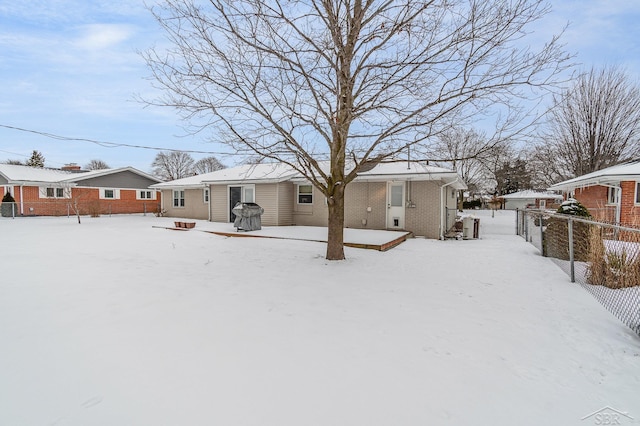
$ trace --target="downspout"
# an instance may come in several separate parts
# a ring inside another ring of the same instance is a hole
[[[208,221],[211,222],[212,220],[212,215],[211,211],[212,207],[212,202],[211,204],[212,196],[211,185],[205,185],[207,186],[208,196]]]
[[[440,240],[444,240],[444,237],[446,225],[446,206],[444,202],[445,198],[445,188],[450,185],[457,183],[459,181],[459,177],[456,177],[456,179],[449,183],[445,184],[441,186],[440,202],[441,210],[440,236]]]
[[[621,214],[622,194],[622,190],[621,186],[616,188],[617,193],[616,214],[616,223],[617,225],[621,225]]]
[[[21,184],[20,187],[20,213],[23,217],[24,213],[24,205],[23,188],[24,184]]]

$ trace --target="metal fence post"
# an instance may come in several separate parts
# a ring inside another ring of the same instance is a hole
[[[12,203],[12,218],[15,219],[16,215],[17,203]]]
[[[544,243],[544,238],[543,219],[544,219],[542,213],[539,216],[540,236],[540,250],[543,257],[545,256]]]
[[[570,269],[570,278],[572,283],[575,283],[575,276],[574,253],[574,244],[573,225],[573,221],[570,217],[568,220],[568,237]]]

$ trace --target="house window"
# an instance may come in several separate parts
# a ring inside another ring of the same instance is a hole
[[[120,190],[118,189],[100,189],[99,196],[100,199],[104,199],[113,200],[120,199]]]
[[[209,201],[209,189],[207,188],[206,187],[203,191],[203,199],[204,203],[208,203]]]
[[[153,191],[140,190],[139,192],[138,190],[138,199],[146,200],[150,200],[155,199],[155,192]]]
[[[619,188],[615,187],[608,187],[607,191],[607,203],[610,204],[618,204],[619,202]]]
[[[297,196],[299,205],[300,204],[312,204],[313,202],[313,189],[312,185],[298,185],[298,194]]]
[[[638,204],[640,204],[640,182],[638,182],[637,181],[636,186],[635,203]]]
[[[64,198],[65,196],[64,192],[64,188],[58,188],[48,187],[44,189],[44,195],[48,198]],[[41,191],[41,195],[42,197],[42,193]]]
[[[173,206],[176,207],[185,207],[185,194],[184,190],[174,190],[173,193]]]
[[[255,202],[254,197],[254,186],[243,186],[243,202],[251,203]]]

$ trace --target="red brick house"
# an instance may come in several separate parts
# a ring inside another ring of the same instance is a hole
[[[553,190],[562,190],[566,197],[573,197],[583,204],[596,219],[612,223],[635,227],[640,227],[640,160],[621,164],[555,184],[548,189]]]
[[[13,214],[24,216],[55,216],[73,214],[78,210],[83,214],[112,214],[157,212],[159,203],[159,194],[148,186],[162,181],[132,167],[87,171],[83,171],[77,166],[66,167],[62,169],[39,168],[17,165],[0,164],[0,198],[10,191],[16,202]]]

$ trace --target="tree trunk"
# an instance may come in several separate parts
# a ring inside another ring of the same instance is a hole
[[[329,197],[327,201],[328,205],[328,237],[326,257],[327,260],[343,260],[345,259],[343,242],[344,244],[344,185],[338,185],[334,190],[333,196]]]

